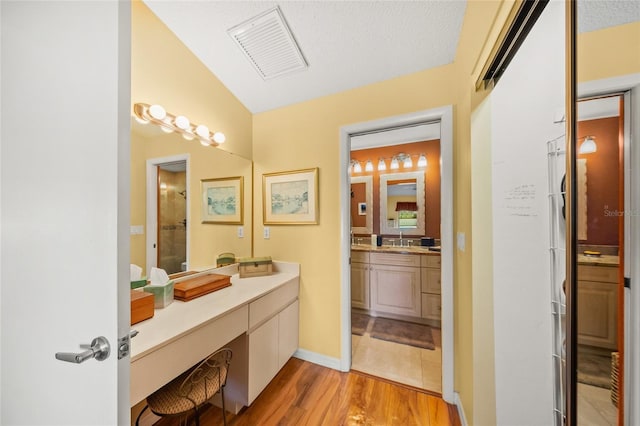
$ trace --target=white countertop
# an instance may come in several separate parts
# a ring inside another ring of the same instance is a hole
[[[405,247],[382,245],[384,246],[374,246],[366,244],[351,244],[351,250],[358,251],[381,252],[388,253],[411,254],[419,254],[434,255],[439,256],[441,253],[438,251],[433,251],[428,248],[430,247],[422,246],[415,246]]]
[[[273,274],[266,276],[240,279],[238,275],[238,264],[200,272],[201,274],[212,273],[231,275],[231,286],[216,291],[187,302],[175,300],[168,306],[162,309],[156,309],[153,317],[131,327],[138,331],[138,335],[131,340],[131,362],[134,362],[149,353],[179,338],[193,329],[208,323],[223,315],[249,303],[254,300],[299,277],[300,272],[299,263],[273,261]],[[191,275],[174,281],[196,277]]]

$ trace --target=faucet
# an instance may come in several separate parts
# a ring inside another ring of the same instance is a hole
[[[353,234],[353,230],[351,230],[351,244],[354,245],[355,243],[354,235]]]
[[[399,231],[399,246],[402,247],[403,247],[402,231]]]

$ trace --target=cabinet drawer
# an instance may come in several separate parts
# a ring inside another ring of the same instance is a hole
[[[352,263],[356,262],[357,263],[369,263],[370,257],[370,252],[364,251],[351,251],[351,259]]]
[[[439,255],[425,255],[421,256],[421,267],[436,268],[440,268],[441,266],[441,256]]]
[[[419,267],[421,260],[420,261],[421,255],[407,254],[379,253],[371,253],[370,260],[372,264],[381,265],[405,266],[414,267]]]
[[[297,281],[290,281],[290,282],[249,304],[249,329],[253,329],[253,328],[280,311],[298,297],[298,285]]]
[[[428,294],[423,293],[421,296],[421,313],[423,318],[437,320],[441,320],[441,300],[440,295]]]
[[[578,280],[583,281],[594,281],[603,282],[618,283],[618,268],[614,266],[604,266],[582,265],[578,265]]]

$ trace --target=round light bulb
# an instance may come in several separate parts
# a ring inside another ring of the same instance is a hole
[[[152,117],[157,120],[163,120],[166,116],[166,112],[164,108],[161,106],[156,104],[150,106],[148,111],[151,117]]]
[[[185,131],[182,135],[184,139],[189,141],[194,139],[195,135],[189,131]]]
[[[173,131],[173,129],[169,127],[163,125],[159,127],[161,128],[160,129],[165,133],[172,133]]]
[[[207,126],[203,125],[198,125],[195,130],[195,132],[199,137],[204,138],[209,138],[209,130]]]
[[[210,139],[200,138],[200,141],[201,145],[206,146],[204,147],[212,145]]]
[[[226,140],[226,136],[221,132],[215,132],[213,136],[213,139],[216,143],[221,144],[225,142]]]
[[[190,128],[190,122],[188,118],[184,116],[181,115],[176,117],[174,121],[176,126],[182,130],[186,130]]]

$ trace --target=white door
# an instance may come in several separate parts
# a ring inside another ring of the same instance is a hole
[[[129,358],[118,361],[117,338],[129,332],[128,281],[129,245],[129,213],[130,5],[127,1],[77,2],[48,1],[32,2],[3,0],[0,4],[1,34],[1,106],[0,195],[1,235],[0,260],[1,294],[1,399],[0,424],[11,425],[129,424]],[[111,344],[111,354],[104,362],[93,359],[77,364],[55,360],[55,352],[82,352],[78,345],[104,335]]]

